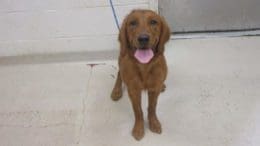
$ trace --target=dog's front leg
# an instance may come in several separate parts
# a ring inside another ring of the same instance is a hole
[[[144,122],[142,109],[141,104],[141,90],[134,87],[128,87],[128,92],[132,105],[135,117],[135,123],[132,132],[133,137],[137,140],[139,140],[143,138],[144,134]]]
[[[163,131],[162,130],[161,125],[157,117],[156,113],[156,109],[158,97],[160,93],[160,89],[152,91],[150,91],[148,89],[148,99],[149,97],[148,102],[149,102],[148,109],[148,113],[149,127],[151,131],[159,134]]]

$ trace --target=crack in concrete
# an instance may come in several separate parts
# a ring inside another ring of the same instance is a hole
[[[81,141],[82,131],[84,126],[85,120],[86,104],[86,99],[88,98],[89,94],[89,93],[88,91],[86,97],[83,97],[82,102],[82,106],[81,115],[82,117],[79,129],[79,132],[77,136],[76,144],[79,145]],[[89,78],[87,82],[87,90],[89,90],[90,84],[91,79],[93,70],[93,66],[90,66],[90,73]]]

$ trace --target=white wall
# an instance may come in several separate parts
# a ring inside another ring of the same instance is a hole
[[[47,53],[65,52],[98,51],[105,51],[118,49],[117,35],[118,31],[115,24],[111,9],[109,5],[109,0],[0,0],[0,56],[10,56]],[[124,16],[131,10],[137,8],[148,8],[156,10],[157,8],[156,0],[113,0],[116,11],[119,17],[119,21],[121,22]]]

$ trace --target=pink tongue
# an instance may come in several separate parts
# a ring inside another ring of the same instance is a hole
[[[153,58],[154,54],[151,48],[147,49],[138,49],[136,50],[134,55],[137,60],[141,63],[145,63],[143,64],[147,63]]]

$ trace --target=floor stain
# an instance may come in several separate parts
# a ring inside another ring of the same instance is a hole
[[[91,64],[86,64],[86,65],[91,67],[92,68],[98,65],[106,65],[106,63],[89,63]]]
[[[115,75],[111,74],[109,75],[113,78],[115,78]]]

